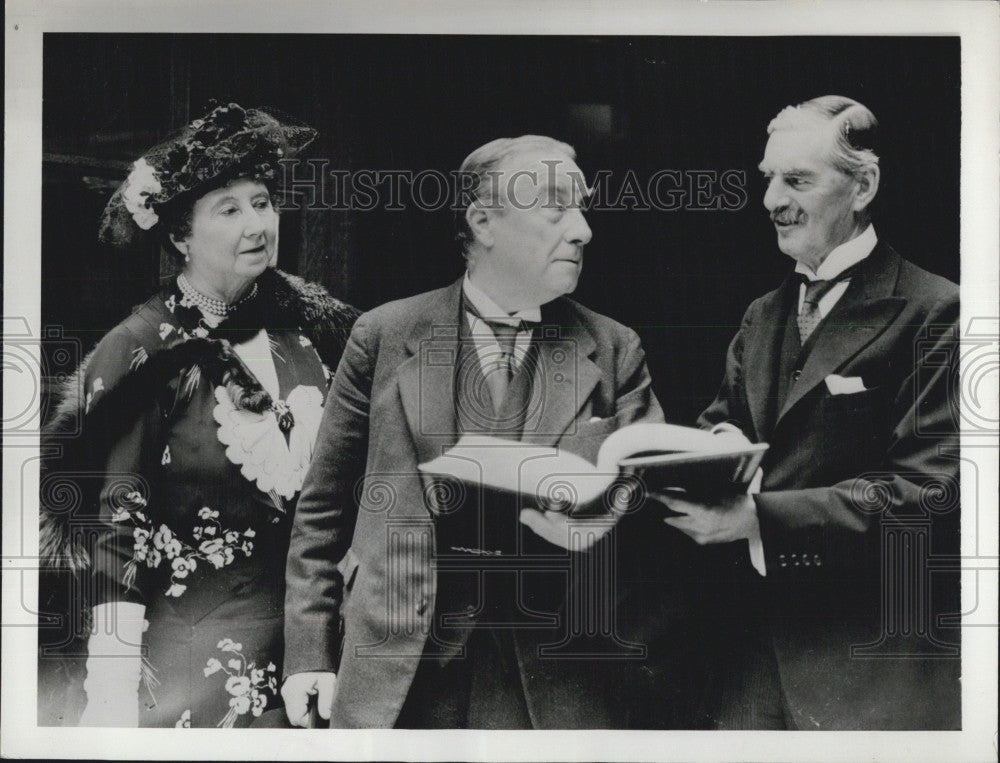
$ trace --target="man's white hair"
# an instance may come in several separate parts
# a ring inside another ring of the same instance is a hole
[[[832,165],[842,172],[855,176],[867,167],[879,164],[879,157],[875,150],[875,140],[878,123],[876,117],[867,107],[852,99],[842,96],[828,95],[815,98],[784,109],[770,122],[766,131],[769,135],[776,131],[815,126],[827,126],[832,133],[831,150],[828,158]]]

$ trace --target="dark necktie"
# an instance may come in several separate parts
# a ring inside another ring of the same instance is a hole
[[[830,280],[808,280],[805,275],[800,274],[806,289],[801,308],[798,313],[797,318],[800,339],[800,343],[804,345],[822,319],[819,307],[819,303],[825,295],[838,284],[852,277],[861,263],[851,266]]]

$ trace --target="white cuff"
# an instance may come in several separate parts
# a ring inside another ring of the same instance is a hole
[[[748,538],[749,554],[751,563],[755,570],[762,576],[766,576],[766,565],[763,544],[759,534],[757,536]]]
[[[749,554],[751,563],[755,570],[762,576],[766,576],[766,565],[763,545],[760,533],[759,514],[755,526],[756,533],[748,538]],[[747,491],[748,495],[755,495],[760,492],[763,476],[763,470],[759,467],[751,481]]]

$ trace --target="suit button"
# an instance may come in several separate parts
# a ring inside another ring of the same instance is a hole
[[[477,609],[475,605],[470,604],[466,606],[464,612],[465,616],[470,617],[474,616]]]
[[[813,561],[814,561],[815,566],[821,566],[822,562],[821,557],[818,555],[814,555]]]
[[[785,561],[786,557],[785,554],[779,554],[779,560],[781,561]]]
[[[798,381],[801,377],[802,375],[802,371],[797,369],[792,373],[791,378],[793,382],[794,382]]]

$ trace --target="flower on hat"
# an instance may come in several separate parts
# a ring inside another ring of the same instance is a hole
[[[139,228],[149,230],[158,222],[159,216],[149,207],[150,197],[162,191],[161,185],[157,177],[155,169],[146,162],[145,158],[141,158],[135,162],[122,190],[122,197],[126,208]]]
[[[284,123],[268,112],[258,109],[246,109],[234,103],[215,107],[206,115],[189,123],[176,134],[148,150],[144,157],[135,162],[128,177],[106,207],[101,219],[100,240],[124,248],[135,242],[137,234],[149,230],[159,223],[161,212],[176,199],[188,193],[197,193],[205,184],[245,175],[259,182],[274,181],[280,161],[297,153],[315,138],[316,132],[310,127]]]

